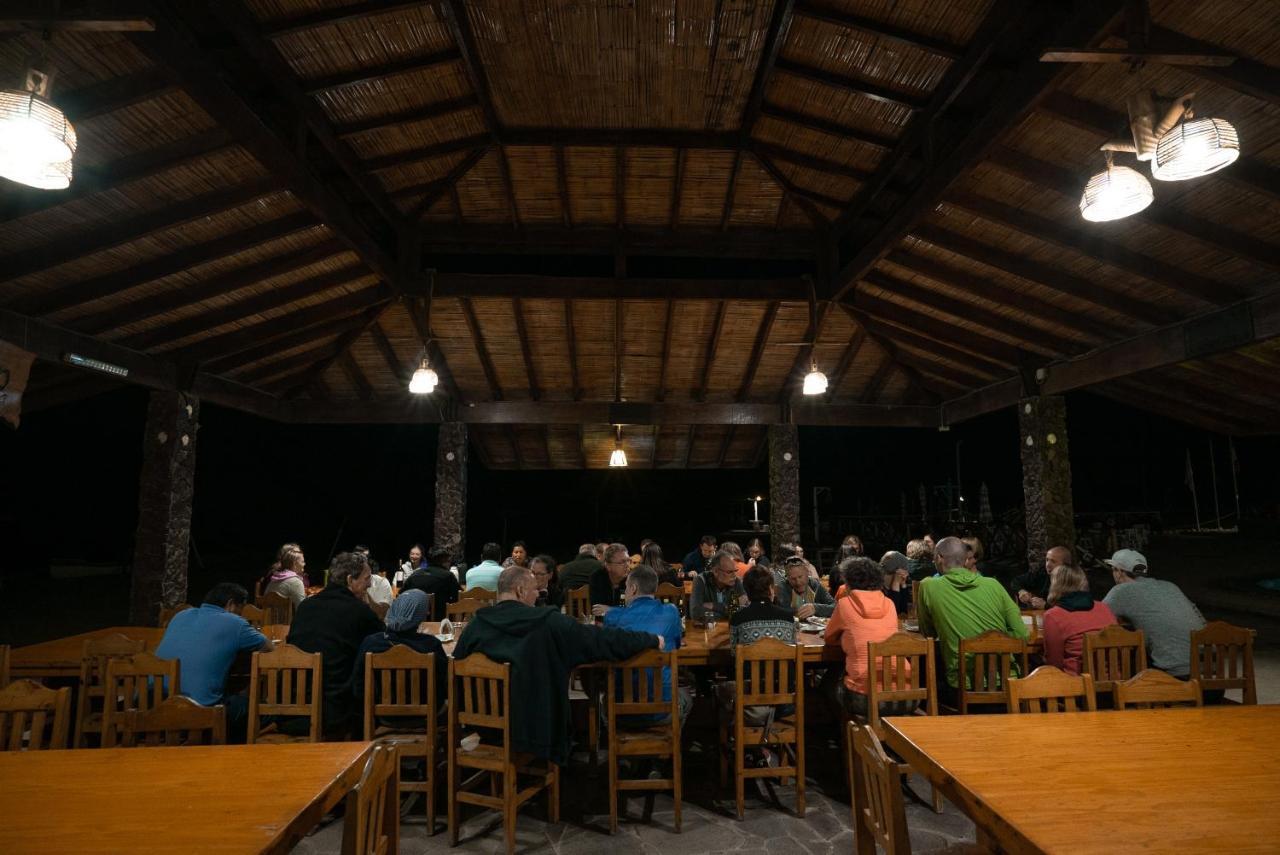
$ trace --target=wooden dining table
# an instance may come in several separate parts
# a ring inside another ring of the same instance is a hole
[[[11,677],[35,679],[65,677],[75,678],[79,676],[84,645],[87,640],[118,634],[131,639],[143,641],[145,651],[153,652],[163,636],[163,630],[156,627],[117,626],[87,632],[26,646],[15,648],[11,653]]]
[[[28,855],[74,853],[287,853],[360,781],[371,746],[367,741],[308,744],[209,746],[16,752],[0,754],[0,852]],[[398,810],[396,787],[388,787],[388,809]]]
[[[1280,794],[1280,705],[1256,705],[1069,713],[1049,715],[911,716],[884,718],[886,744],[938,788],[976,823],[979,839],[996,851],[1020,853],[1159,852],[1274,852],[1280,849],[1280,826],[1274,813]],[[859,853],[874,853],[875,845],[860,828],[856,848]]]

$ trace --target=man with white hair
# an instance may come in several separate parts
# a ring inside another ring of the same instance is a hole
[[[1151,666],[1182,679],[1189,679],[1191,670],[1190,633],[1204,627],[1205,620],[1197,608],[1173,582],[1151,578],[1145,556],[1136,550],[1122,549],[1104,562],[1111,567],[1115,585],[1103,600],[1116,616],[1144,633]]]

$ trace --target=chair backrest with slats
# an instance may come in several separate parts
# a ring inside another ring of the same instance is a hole
[[[7,645],[0,645],[0,690],[9,684],[10,678],[10,647]]]
[[[591,614],[591,608],[589,586],[585,585],[568,591],[565,598],[567,614],[576,620],[582,620],[584,616]]]
[[[1044,713],[1090,711],[1096,711],[1095,695],[1091,674],[1071,675],[1053,666],[1046,665],[1038,668],[1025,678],[1008,680],[1008,712],[1013,713]]]
[[[888,757],[871,726],[858,726],[852,721],[848,724],[850,749],[863,787],[853,798],[856,819],[888,855],[910,855],[910,846],[902,790],[902,773],[897,763]]]
[[[958,662],[961,670],[958,676],[959,699],[962,713],[967,711],[967,706],[975,704],[1004,704],[1006,700],[1006,687],[1011,677],[1013,665],[1016,658],[1021,668],[1021,673],[1026,673],[1026,647],[1023,641],[996,630],[989,630],[975,637],[960,639],[958,647]]]
[[[129,657],[110,659],[107,664],[103,713],[103,747],[114,747],[123,724],[124,713],[129,710],[148,710],[157,706],[166,698],[180,692],[180,662],[176,659],[162,659],[146,652]]]
[[[750,644],[738,645],[735,650],[736,696],[739,711],[750,705],[768,705],[795,704],[797,708],[797,720],[803,720],[801,705],[803,697],[803,646],[784,642],[774,638],[767,637]]]
[[[161,609],[159,613],[158,626],[163,629],[167,627],[169,623],[175,615],[181,612],[193,608],[190,604],[184,603],[174,607],[166,607]]]
[[[1118,625],[1112,625],[1097,631],[1086,633],[1084,637],[1081,671],[1093,677],[1096,694],[1114,692],[1116,684],[1129,679],[1147,667],[1147,656],[1143,631],[1129,631]]]
[[[491,602],[496,601],[496,592],[482,587],[473,587],[461,592],[460,598],[465,599],[479,600],[487,602]]]
[[[473,653],[462,659],[450,661],[450,678],[449,701],[451,730],[464,727],[476,727],[500,731],[505,753],[510,751],[510,664],[498,663],[481,654]]]
[[[263,624],[274,624],[291,625],[294,611],[293,601],[288,597],[275,591],[264,594],[257,598],[255,606],[263,611]]]
[[[460,599],[456,602],[447,604],[446,609],[446,616],[452,623],[465,622],[477,611],[490,605],[490,601],[477,599]]]
[[[654,594],[655,598],[661,602],[675,605],[681,614],[685,614],[687,599],[683,587],[668,583],[660,583]]]
[[[34,681],[22,679],[13,682],[0,690],[0,752],[66,748],[70,723],[70,688],[49,689]]]
[[[185,696],[175,695],[146,710],[129,710],[124,714],[121,732],[121,744],[125,747],[144,747],[206,745],[225,745],[227,740],[225,706],[204,706]]]
[[[248,730],[248,743],[255,743],[265,716],[309,717],[309,739],[314,742],[319,741],[321,732],[322,668],[322,653],[307,653],[292,645],[284,644],[271,651],[253,653],[250,678],[250,699]]]
[[[668,714],[677,722],[677,693],[678,677],[677,654],[675,650],[667,653],[651,648],[609,668],[607,691],[608,717],[611,731],[617,716]],[[668,669],[671,690],[669,699],[663,700],[663,669]]]
[[[899,632],[882,641],[868,643],[868,687],[867,697],[868,723],[878,732],[880,727],[879,704],[887,702],[922,702],[928,715],[938,715],[934,663],[934,643],[929,639]]]
[[[1222,621],[1214,621],[1191,633],[1190,640],[1193,667],[1191,676],[1199,680],[1202,691],[1240,689],[1244,704],[1257,704],[1257,696],[1253,657],[1254,630],[1236,626]]]
[[[342,855],[386,855],[390,852],[392,834],[386,825],[400,821],[398,811],[388,806],[398,805],[398,765],[396,748],[386,745],[373,745],[360,781],[346,796],[342,851]],[[392,798],[388,800],[388,790],[394,791]]]
[[[260,630],[266,625],[267,611],[252,604],[246,604],[240,607],[239,615],[252,626]]]
[[[127,657],[143,652],[146,644],[141,640],[130,639],[120,633],[86,640],[82,649],[79,691],[76,706],[74,747],[80,747],[83,743],[84,732],[94,714],[103,711],[104,691],[107,664],[111,659]]]
[[[1115,705],[1117,709],[1185,706],[1203,706],[1200,683],[1196,680],[1183,681],[1157,669],[1146,669],[1131,678],[1115,685]]]
[[[377,719],[381,717],[420,718],[424,731],[435,721],[436,673],[436,660],[434,654],[418,652],[407,646],[399,644],[382,653],[366,653],[364,664],[364,683],[363,716],[365,739],[373,740]]]

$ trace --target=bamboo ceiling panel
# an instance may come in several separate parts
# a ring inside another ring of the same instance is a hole
[[[661,371],[666,319],[666,302],[655,300],[622,300],[623,322],[623,334],[621,372],[621,398],[625,401],[656,401],[658,379]]]
[[[991,4],[990,0],[820,0],[823,7],[856,15],[950,43],[962,45],[968,43]]]
[[[546,299],[522,299],[520,306],[533,364],[542,392],[542,400],[555,401],[573,400],[574,394],[569,339],[566,321],[566,304],[573,301]]]
[[[441,188],[435,183],[444,180],[449,173],[468,156],[466,151],[414,162],[394,169],[383,170],[377,173],[377,177],[384,187],[405,210],[414,210],[425,195],[424,190],[429,187],[436,192]],[[450,194],[446,192],[440,198],[450,198]]]
[[[802,127],[768,116],[763,116],[756,126],[753,138],[794,152],[798,155],[808,155],[818,159],[849,167],[852,175],[871,173],[883,159],[884,149],[850,138]],[[830,175],[829,171],[813,170],[820,176]],[[785,158],[777,158],[788,163]]]
[[[725,313],[721,332],[715,344],[713,360],[707,375],[708,401],[728,402],[733,401],[744,378],[747,364],[767,308],[766,304],[725,301]]]
[[[575,224],[612,224],[616,219],[617,181],[616,168],[616,149],[609,147],[566,147],[564,152],[566,181],[571,208],[571,222]]]
[[[441,350],[463,398],[468,401],[491,400],[492,394],[482,367],[475,344],[458,300],[438,298],[432,301],[431,316],[431,332]]]
[[[802,349],[798,344],[807,341],[809,315],[807,305],[801,303],[781,302],[758,366],[752,388],[751,399],[774,402],[792,380],[791,371],[797,356]]]
[[[527,400],[531,399],[529,377],[524,361],[511,300],[505,299],[472,299],[470,303],[483,338],[483,346],[488,355],[504,398],[510,400]]]
[[[950,61],[925,50],[886,39],[862,30],[851,29],[799,16],[792,23],[785,46],[784,54],[787,58],[827,71],[864,78],[918,101],[931,93],[951,65]]]
[[[677,163],[677,152],[674,148],[625,148],[624,174],[625,178],[625,203],[626,220],[628,224],[666,226],[670,221],[673,187]]]
[[[713,301],[681,302],[678,311],[674,312],[665,379],[666,400],[676,402],[691,400],[699,385],[706,360],[708,344],[714,331],[717,303]]]
[[[459,179],[455,186],[458,198],[461,203],[461,216],[464,221],[482,223],[512,222],[511,202],[504,185],[500,160],[500,152],[490,150],[475,166]]]
[[[615,400],[614,371],[616,349],[615,326],[620,305],[617,301],[595,300],[575,300],[573,306],[573,319],[579,380],[585,400]]]
[[[507,146],[505,150],[516,200],[517,213],[521,223],[533,225],[562,223],[564,218],[560,198],[555,149],[548,147]]]
[[[743,156],[735,182],[730,216],[727,223],[728,227],[769,228],[776,223],[783,194],[783,190],[768,174],[752,156]]]
[[[874,101],[845,89],[838,89],[792,75],[778,74],[772,76],[767,91],[768,101],[782,108],[846,125],[868,133],[891,138],[898,138],[911,116],[911,112],[896,106]]]
[[[678,213],[678,224],[682,226],[718,226],[723,215],[735,157],[733,151],[691,150],[687,152]]]

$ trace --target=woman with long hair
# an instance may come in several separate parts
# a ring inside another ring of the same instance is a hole
[[[678,574],[672,570],[665,560],[660,545],[653,541],[649,541],[642,549],[640,564],[648,567],[656,573],[660,583],[681,584]]]

